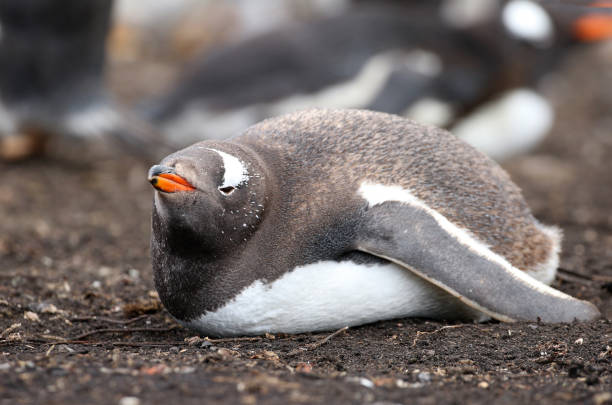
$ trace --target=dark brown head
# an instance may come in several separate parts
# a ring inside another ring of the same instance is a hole
[[[248,239],[254,232],[263,215],[265,187],[260,168],[249,157],[242,148],[230,143],[222,143],[202,142],[172,154],[150,169],[149,180],[156,190],[154,199],[153,238],[164,238],[170,251],[175,253],[198,254],[210,253],[215,254],[229,253],[236,245]]]

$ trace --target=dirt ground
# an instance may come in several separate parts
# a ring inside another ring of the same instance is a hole
[[[580,324],[497,323],[463,324],[404,319],[351,328],[329,338],[327,333],[220,340],[206,339],[178,326],[161,307],[153,288],[148,246],[152,191],[145,177],[149,164],[102,145],[56,140],[47,157],[14,165],[0,164],[2,183],[0,198],[0,404],[26,404],[105,403],[126,405],[180,403],[184,404],[228,402],[245,404],[328,403],[504,404],[527,403],[612,404],[612,131],[612,45],[575,52],[562,69],[543,86],[557,107],[558,121],[551,135],[536,152],[505,164],[541,221],[563,227],[565,234],[560,274],[553,286],[597,305],[606,319]]]

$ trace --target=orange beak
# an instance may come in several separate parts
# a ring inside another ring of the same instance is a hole
[[[612,15],[610,14],[612,11],[612,2],[604,2],[596,2],[589,5],[590,7],[599,8],[607,12],[589,14],[577,19],[574,23],[573,29],[576,37],[583,42],[592,42],[612,38]]]
[[[192,191],[196,189],[184,178],[174,173],[175,169],[159,165],[155,165],[150,169],[148,179],[155,189],[167,193],[173,193],[181,191]]]

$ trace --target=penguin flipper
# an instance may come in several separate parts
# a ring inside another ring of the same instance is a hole
[[[596,307],[588,302],[579,300],[552,288],[529,276],[492,251],[464,230],[451,223],[443,216],[420,201],[409,203],[394,201],[387,201],[375,205],[367,211],[363,227],[358,233],[356,248],[361,251],[394,262],[455,296],[467,305],[501,321],[510,322],[522,320],[553,323],[558,322],[586,321],[598,318],[600,314]]]

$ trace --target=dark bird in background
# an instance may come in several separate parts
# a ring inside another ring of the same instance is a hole
[[[165,144],[184,145],[200,139],[223,139],[236,134],[263,118],[310,107],[363,108],[398,114],[451,129],[454,133],[497,159],[530,150],[551,129],[554,113],[546,99],[534,91],[539,79],[555,68],[576,38],[592,41],[612,36],[612,17],[600,14],[605,8],[556,3],[538,3],[527,0],[495,1],[491,0],[397,1],[356,1],[345,13],[277,29],[209,52],[185,67],[184,74],[167,93],[142,103],[136,111],[128,111],[113,99],[104,83],[105,42],[111,23],[112,0],[1,0],[0,5],[0,159],[19,159],[43,150],[46,138],[58,134],[84,138],[103,135],[117,140],[139,154],[158,156],[171,150]],[[587,11],[595,14],[582,18]]]
[[[22,158],[42,151],[49,136],[58,134],[80,137],[109,135],[132,147],[135,152],[145,154],[150,152],[146,142],[153,132],[147,124],[121,108],[113,99],[104,84],[105,42],[111,22],[112,0],[1,0],[0,5],[0,157],[8,160]]]
[[[261,119],[307,107],[364,108],[398,114],[449,128],[459,136],[498,159],[525,151],[537,144],[552,126],[553,112],[547,101],[533,89],[539,79],[552,70],[576,39],[571,23],[588,8],[574,5],[549,7],[527,0],[495,1],[452,1],[382,2],[359,1],[344,14],[283,28],[207,53],[187,67],[183,76],[168,93],[145,104],[144,114],[173,138],[185,143],[199,139],[225,139]]]

